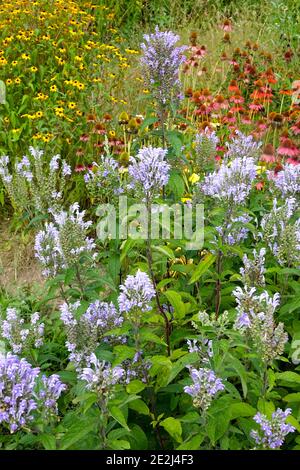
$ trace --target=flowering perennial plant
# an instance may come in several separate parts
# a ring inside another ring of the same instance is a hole
[[[260,155],[260,149],[262,145],[262,142],[256,142],[252,135],[248,135],[248,136],[237,130],[235,131],[236,136],[230,142],[226,142],[227,150],[225,157],[230,159],[243,158],[251,158],[256,161]]]
[[[294,196],[299,195],[300,191],[300,165],[295,165],[286,163],[281,171],[277,172],[276,174],[272,171],[268,171],[268,176],[271,181],[274,185],[276,189],[280,192],[283,197],[290,197]]]
[[[28,351],[31,348],[38,348],[43,345],[44,327],[44,323],[40,322],[40,316],[38,312],[33,313],[30,318],[30,322],[26,326],[24,318],[22,318],[15,308],[8,308],[6,311],[6,319],[0,322],[1,329],[0,336],[8,342],[10,348],[14,354],[19,354],[26,350]]]
[[[37,418],[39,414],[43,414],[44,418],[48,418],[57,412],[57,401],[62,393],[67,387],[61,383],[57,375],[53,375],[47,378],[44,376],[41,378],[42,384],[39,383],[40,368],[33,368],[24,358],[20,359],[16,356],[9,353],[0,357],[0,426],[8,427],[11,433],[13,433],[22,428],[30,428],[31,423]]]
[[[67,211],[61,211],[57,213],[53,212],[54,223],[45,223],[45,229],[38,232],[35,241],[35,255],[44,267],[43,274],[47,277],[53,277],[59,273],[62,269],[76,265],[84,255],[90,255],[91,260],[94,260],[96,255],[93,251],[95,247],[94,240],[86,236],[87,229],[91,226],[92,221],[84,222],[85,211],[80,212],[78,203],[74,203]]]
[[[200,190],[206,195],[217,199],[226,204],[241,205],[245,204],[247,198],[251,190],[253,182],[256,176],[256,167],[254,159],[251,157],[242,156],[244,157],[238,157],[231,161],[224,160],[218,170],[205,176],[203,183],[200,183]]]
[[[14,206],[21,210],[27,210],[40,212],[46,211],[51,207],[60,208],[67,177],[71,175],[71,168],[65,160],[61,160],[60,155],[54,155],[48,164],[43,151],[33,147],[29,147],[30,157],[24,156],[21,161],[15,163],[15,171],[11,174],[9,170],[9,156],[4,156],[0,157],[0,176],[9,195]]]
[[[179,69],[186,59],[182,53],[186,50],[186,46],[175,47],[180,38],[171,31],[161,32],[157,26],[155,32],[149,35],[144,35],[145,42],[140,45],[143,53],[141,60],[143,70],[147,85],[153,96],[156,99],[160,106],[164,107],[172,101],[177,99],[180,92]]]
[[[295,432],[295,427],[285,422],[287,418],[290,415],[292,410],[288,408],[284,411],[278,407],[277,410],[272,413],[271,419],[268,419],[265,415],[261,413],[257,413],[253,418],[256,423],[260,426],[260,431],[252,430],[250,435],[255,441],[258,446],[263,449],[272,449],[270,450],[279,449],[283,444],[286,436],[290,433]]]
[[[113,367],[109,364],[98,360],[95,354],[91,354],[89,362],[90,362],[90,367],[84,368],[80,374],[79,378],[86,382],[86,388],[91,391],[96,393],[103,399],[107,401],[113,397],[114,391],[114,386],[119,383],[123,378],[125,372],[123,368],[119,366]]]
[[[149,311],[152,308],[150,304],[155,295],[155,291],[152,282],[147,274],[139,270],[135,275],[128,275],[123,285],[120,286],[120,290],[121,292],[118,298],[119,308],[121,313],[130,313],[133,309],[137,309],[143,312]]]
[[[79,371],[88,362],[91,355],[99,345],[100,341],[113,342],[124,342],[124,338],[111,335],[107,335],[108,332],[121,326],[123,322],[123,318],[112,303],[101,302],[97,300],[91,303],[85,312],[77,319],[77,312],[80,306],[80,302],[69,304],[65,303],[60,307],[61,315],[61,319],[64,323],[67,336],[67,340],[65,344],[69,352],[69,359]]]
[[[166,160],[167,150],[161,148],[145,147],[140,149],[136,157],[130,157],[131,164],[128,169],[131,180],[130,187],[136,189],[149,200],[155,195],[167,184],[169,177],[170,165]]]
[[[240,268],[240,272],[242,276],[243,284],[249,286],[257,286],[255,287],[261,286],[261,287],[265,285],[265,275],[264,277],[265,269],[265,259],[266,249],[262,248],[258,253],[255,248],[253,251],[253,260],[249,259],[246,253],[243,257],[243,261],[244,267]]]
[[[204,132],[196,134],[195,142],[194,142],[196,157],[195,161],[196,165],[195,167],[196,171],[203,171],[203,168],[210,164],[214,164],[215,160],[217,146],[219,142],[219,139],[214,131],[210,131],[207,127]]]
[[[210,406],[217,393],[224,390],[224,385],[221,379],[216,376],[214,371],[209,369],[203,368],[198,369],[190,368],[190,376],[194,384],[184,387],[184,392],[190,395],[193,399],[193,404],[196,408],[200,408],[202,411],[206,411]]]
[[[244,288],[238,287],[232,292],[237,302],[236,310],[238,314],[235,323],[235,328],[239,330],[250,337],[259,356],[265,364],[271,364],[274,359],[283,353],[285,344],[288,340],[288,336],[284,329],[284,324],[280,322],[277,326],[274,319],[274,313],[280,303],[280,297],[277,292],[272,298],[265,290],[261,295],[256,295],[256,287],[250,287],[246,285]]]
[[[300,220],[299,218],[293,223],[291,219],[296,212],[298,208],[295,198],[288,198],[283,205],[279,206],[276,198],[274,198],[272,210],[261,219],[261,230],[260,235],[267,244],[278,261],[280,265],[291,267],[300,265]]]

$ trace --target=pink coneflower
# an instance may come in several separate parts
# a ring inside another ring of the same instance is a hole
[[[235,103],[236,104],[240,104],[244,102],[245,101],[244,98],[240,95],[242,94],[237,93],[236,94],[231,96],[230,99],[230,101]]]
[[[104,142],[99,142],[99,141],[93,144],[94,148],[103,148],[104,146]]]
[[[77,174],[78,173],[82,172],[86,170],[86,167],[84,165],[80,164],[76,165],[74,170]]]
[[[249,104],[249,109],[255,112],[255,113],[261,111],[263,109],[263,105],[261,104],[256,100],[253,101],[253,102]]]
[[[80,141],[87,142],[89,139],[89,135],[87,134],[82,134],[79,138]]]
[[[296,122],[292,127],[291,125],[290,129],[293,133],[295,135],[299,135],[300,133],[300,121]]]
[[[76,150],[76,156],[82,156],[84,153],[83,149],[81,148],[80,148]]]
[[[229,105],[227,100],[221,95],[217,95],[214,99],[212,106],[214,110],[227,109]]]
[[[229,111],[226,116],[223,117],[222,120],[223,123],[234,123],[236,122],[236,118],[234,114],[233,113]]]
[[[258,130],[261,131],[265,131],[267,128],[268,127],[266,123],[262,118],[261,120],[257,121],[256,125]]]
[[[264,182],[263,181],[259,181],[261,182],[258,182],[255,186],[256,189],[260,191],[261,190],[262,190],[264,186]]]
[[[278,154],[283,156],[292,157],[297,157],[299,154],[299,150],[291,139],[287,138],[285,138],[281,140],[281,144],[277,150]]]
[[[242,113],[246,110],[241,106],[235,106],[231,108],[231,112],[236,113]]]
[[[270,163],[274,163],[276,161],[275,152],[273,145],[269,143],[269,144],[266,145],[263,150],[263,154],[261,156],[260,160],[263,161]]]
[[[300,161],[292,158],[289,158],[285,161],[288,163],[297,166],[295,165],[300,165]]]
[[[229,92],[240,93],[240,91],[236,80],[232,80],[229,85],[228,88],[228,90]]]
[[[221,25],[220,27],[223,31],[227,32],[231,32],[232,30],[232,24],[230,20],[229,19],[225,19]]]
[[[249,115],[249,114],[246,113],[242,115],[241,122],[246,125],[248,125],[252,124],[252,121]]]

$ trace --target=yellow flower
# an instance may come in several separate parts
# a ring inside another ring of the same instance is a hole
[[[69,109],[74,109],[76,106],[77,105],[73,102],[69,102],[68,105]]]
[[[57,92],[57,86],[55,85],[51,85],[50,90],[52,92]]]
[[[14,67],[19,63],[15,60],[13,61],[12,61],[11,65]]]
[[[111,130],[109,132],[109,137],[113,137],[112,138],[116,136],[116,135],[115,131]]]
[[[36,114],[36,118],[41,118],[43,116],[43,112],[42,111],[38,111]]]
[[[187,197],[183,197],[182,199],[181,197],[181,202],[185,203],[186,202],[190,202],[191,200],[191,198]]]
[[[144,94],[148,94],[151,92],[147,89],[144,89],[142,90]]]
[[[189,178],[189,181],[193,184],[194,184],[199,181],[200,178],[198,174],[193,173]]]
[[[21,83],[21,79],[18,77],[13,81],[17,84],[20,84]]]
[[[266,166],[264,165],[258,165],[256,169],[256,173],[259,174],[261,174],[265,172],[266,170]]]
[[[33,72],[37,72],[38,68],[37,70],[37,67],[33,66],[29,69]]]
[[[29,60],[30,60],[30,55],[25,53],[24,52],[21,56],[22,59],[26,61]]]
[[[4,117],[4,121],[5,123],[9,123],[10,121],[8,117],[6,117],[8,116]]]
[[[11,85],[13,83],[12,79],[7,79],[6,82],[7,85]]]
[[[82,116],[83,114],[83,112],[79,110],[77,110],[76,113],[77,116]]]

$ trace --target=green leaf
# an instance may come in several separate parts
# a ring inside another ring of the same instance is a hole
[[[286,422],[290,424],[296,428],[299,433],[300,431],[300,425],[298,420],[291,415],[290,415],[286,418]]]
[[[127,424],[126,419],[121,409],[116,406],[111,406],[109,409],[110,415],[123,427],[127,430],[129,431],[129,428]]]
[[[181,299],[181,295],[175,291],[171,290],[168,290],[164,292],[164,294],[167,298],[173,307],[175,312],[175,318],[184,318],[186,311],[184,302]]]
[[[293,393],[289,394],[284,397],[283,396],[283,401],[294,403],[292,402],[300,402],[300,392],[297,393]]]
[[[230,416],[232,420],[241,417],[245,417],[254,416],[256,412],[255,408],[246,403],[241,402],[239,403],[235,403],[231,404],[229,409],[230,411]]]
[[[285,382],[289,383],[291,387],[296,386],[298,386],[300,383],[300,374],[290,371],[285,371],[287,372],[277,373],[276,374],[276,379],[281,382]]]
[[[205,436],[200,434],[195,435],[195,436],[188,440],[183,442],[180,446],[175,449],[177,450],[199,450],[199,448],[204,439]]]
[[[182,429],[180,421],[172,417],[169,417],[160,422],[160,426],[164,427],[164,428],[175,441],[181,443],[182,441]]]
[[[169,376],[167,384],[168,384],[174,380],[174,379],[187,365],[192,364],[198,361],[199,357],[198,353],[194,352],[194,353],[187,354],[179,359],[173,364],[172,369]]]
[[[200,262],[195,269],[191,278],[188,284],[192,284],[198,280],[209,268],[215,261],[217,256],[211,253],[208,253]]]
[[[152,245],[153,251],[156,251],[162,254],[168,258],[170,259],[174,259],[176,258],[173,252],[173,250],[166,246],[158,246],[154,245],[153,247]]]
[[[86,420],[82,420],[82,416],[80,420],[79,417],[69,428],[64,436],[61,441],[60,450],[64,450],[68,449],[81,440],[91,432],[95,431],[96,427],[96,421],[88,419]]]
[[[148,407],[144,402],[143,400],[139,399],[129,402],[128,407],[131,409],[141,414],[145,415],[149,415],[150,413],[150,411]]]
[[[146,386],[142,381],[138,380],[132,380],[126,387],[126,389],[127,393],[132,394],[136,394],[145,389]]]
[[[56,448],[56,440],[54,436],[53,435],[44,433],[45,434],[40,434],[38,437],[43,446],[46,450],[55,450]]]
[[[113,450],[127,450],[131,448],[130,444],[128,441],[124,440],[120,440],[114,439],[116,440],[108,440],[107,444],[109,445],[107,446]]]

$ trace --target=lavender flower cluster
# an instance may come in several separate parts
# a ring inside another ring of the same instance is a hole
[[[93,261],[97,255],[93,251],[95,247],[94,240],[86,236],[87,229],[92,225],[92,221],[84,222],[85,211],[80,212],[78,202],[70,206],[68,211],[61,211],[58,213],[53,212],[53,215],[55,223],[45,223],[45,229],[36,234],[35,245],[35,255],[39,260],[44,268],[43,273],[46,277],[53,277],[58,274],[61,270],[72,266],[79,262],[83,255],[90,254]]]
[[[279,408],[274,412],[273,412],[270,420],[264,415],[260,413],[256,414],[253,419],[260,427],[260,431],[252,430],[250,434],[255,441],[257,445],[264,449],[272,449],[272,450],[280,448],[284,442],[285,437],[290,433],[295,431],[294,427],[286,422],[286,418],[290,415],[292,410],[288,408],[284,411]]]
[[[233,217],[227,225],[217,226],[216,230],[222,239],[223,243],[231,246],[240,243],[246,239],[250,230],[244,225],[251,222],[252,218],[247,214],[245,214],[237,217]]]
[[[40,322],[40,316],[38,312],[33,313],[30,318],[30,323],[25,326],[25,321],[20,315],[15,308],[8,308],[6,312],[6,319],[0,322],[2,338],[6,340],[14,354],[19,354],[26,350],[28,350],[33,347],[38,348],[43,345],[44,327],[44,323]]]
[[[170,166],[165,159],[167,152],[167,150],[160,148],[147,147],[140,149],[136,157],[130,157],[131,164],[128,169],[131,180],[129,187],[137,190],[146,196],[149,200],[167,184],[169,177]]]
[[[228,160],[223,161],[219,169],[205,176],[204,182],[199,185],[204,194],[217,199],[227,204],[236,205],[244,205],[251,190],[253,182],[256,176],[256,166],[253,157],[238,157],[229,162]]]
[[[186,49],[186,46],[176,47],[176,43],[181,39],[171,31],[161,32],[157,26],[154,33],[149,35],[144,35],[145,42],[140,45],[143,53],[141,60],[143,71],[147,85],[151,92],[153,97],[157,100],[160,106],[164,107],[178,97],[180,90],[179,69],[181,64],[186,60],[183,53]]]
[[[283,197],[288,197],[295,196],[300,193],[300,165],[294,165],[286,163],[281,171],[279,171],[275,176],[275,173],[271,171],[267,172],[269,180],[272,182],[276,189],[278,189]]]
[[[199,340],[187,340],[188,349],[189,353],[193,353],[194,352],[198,353],[199,357],[199,358],[203,363],[208,364],[213,356],[212,340],[208,340],[206,337],[199,342]]]
[[[95,162],[93,164],[93,168],[88,170],[84,176],[84,180],[86,184],[88,192],[92,198],[97,199],[101,201],[107,200],[111,201],[112,198],[122,193],[123,189],[121,186],[121,181],[119,172],[118,163],[110,156],[101,156],[99,164]]]
[[[278,261],[280,265],[290,267],[294,266],[296,267],[300,266],[300,220],[299,218],[293,223],[291,219],[299,207],[295,198],[288,198],[283,205],[278,207],[276,198],[274,198],[272,210],[261,219],[261,229],[260,236],[268,245],[270,249]]]
[[[136,274],[127,276],[127,277],[123,285],[120,286],[120,290],[121,292],[118,298],[120,312],[128,313],[134,309],[137,309],[143,312],[151,310],[150,302],[155,295],[155,291],[152,283],[148,275],[142,271],[138,270]]]
[[[251,134],[247,136],[240,131],[236,129],[236,137],[233,138],[231,142],[226,142],[227,151],[224,158],[234,159],[239,158],[251,158],[257,161],[260,155],[260,149],[262,145],[262,142],[256,142]]]
[[[61,312],[61,319],[65,326],[67,337],[66,346],[70,354],[68,359],[74,363],[77,370],[80,370],[84,364],[88,363],[91,355],[99,345],[101,341],[111,341],[124,342],[125,338],[112,335],[108,338],[106,333],[121,326],[123,322],[123,317],[118,311],[112,303],[111,304],[97,300],[90,304],[84,314],[77,319],[76,316],[80,305],[79,301],[73,304],[64,303],[60,308]]]
[[[219,139],[214,131],[210,132],[209,128],[205,128],[204,132],[197,134],[195,140],[194,144],[196,156],[195,164],[196,162],[195,171],[203,171],[207,165],[215,162],[214,158],[216,154],[216,149],[219,142]]]
[[[288,336],[285,332],[283,323],[275,324],[274,315],[275,311],[280,303],[280,297],[277,292],[272,298],[265,290],[261,295],[256,295],[256,288],[245,285],[244,288],[238,287],[232,292],[237,302],[237,316],[234,327],[250,337],[259,356],[263,362],[269,364],[277,357],[283,353],[285,344],[288,340]]]
[[[70,176],[72,172],[70,167],[65,160],[60,161],[60,155],[53,156],[48,166],[43,158],[44,152],[33,147],[29,147],[30,157],[23,156],[22,160],[15,163],[14,170],[14,175],[9,172],[9,156],[4,156],[0,157],[0,176],[4,184],[13,203],[25,209],[32,205],[38,211],[46,210],[51,206],[59,207],[59,201],[61,200],[67,176]]]
[[[202,411],[206,411],[210,406],[217,393],[224,390],[224,385],[221,379],[216,376],[213,370],[202,368],[198,369],[190,368],[190,376],[194,384],[184,387],[184,392],[192,396],[193,400],[193,404],[196,408],[200,408]]]
[[[242,276],[243,284],[249,286],[259,286],[261,287],[265,285],[265,279],[264,275],[265,271],[265,259],[266,249],[262,248],[258,253],[255,248],[253,251],[253,260],[249,259],[246,253],[243,257],[243,261],[244,267],[240,268],[240,272]]]
[[[47,378],[44,375],[41,379],[42,383],[39,382],[40,369],[32,367],[24,358],[20,359],[16,356],[9,353],[0,357],[0,424],[8,427],[11,433],[13,433],[24,427],[28,428],[38,415],[42,413],[45,418],[49,418],[57,413],[57,401],[66,387],[60,380],[58,376],[54,375]]]
[[[89,362],[90,366],[83,369],[80,375],[80,379],[86,382],[86,386],[87,390],[97,393],[105,403],[106,404],[113,397],[114,391],[114,386],[120,382],[124,376],[125,372],[123,368],[119,366],[113,367],[109,364],[98,360],[95,354],[91,354]]]

